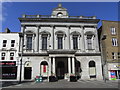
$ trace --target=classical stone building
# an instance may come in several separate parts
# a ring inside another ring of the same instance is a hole
[[[19,61],[18,55],[19,43],[19,36],[18,32],[10,32],[10,31],[7,27],[5,32],[0,32],[0,78],[2,81],[6,80],[4,81],[9,80],[16,80],[14,81],[20,80],[16,77],[18,76],[19,68],[19,63],[18,65]]]
[[[37,75],[40,75],[46,78],[47,78],[52,75],[56,76],[59,79],[69,79],[70,74],[71,75],[76,75],[79,79],[90,80],[94,79],[101,80],[102,80],[102,75],[101,58],[101,54],[99,50],[98,38],[97,31],[97,25],[99,21],[95,16],[86,17],[84,16],[69,16],[69,15],[66,8],[63,8],[61,4],[59,4],[57,8],[54,8],[51,15],[50,16],[46,15],[24,15],[21,17],[19,19],[21,23],[21,32],[23,36],[23,40],[21,36],[20,41],[20,45],[25,47],[20,47],[19,54],[19,55],[22,59],[22,80],[30,80],[34,79]]]
[[[118,26],[119,22],[117,21],[112,21],[102,20],[102,25],[98,31],[99,31],[99,37],[101,46],[102,60],[103,58],[102,62],[103,60],[104,73],[105,75],[103,76],[107,79],[112,80],[120,79],[120,39],[119,37],[120,35]]]

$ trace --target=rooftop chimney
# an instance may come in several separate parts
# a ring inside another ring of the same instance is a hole
[[[10,33],[11,32],[7,27],[5,30],[6,33]]]

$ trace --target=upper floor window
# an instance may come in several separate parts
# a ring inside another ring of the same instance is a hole
[[[14,53],[10,53],[10,60],[14,60]]]
[[[11,40],[11,47],[14,47],[15,45],[15,40]]]
[[[78,49],[78,35],[73,35],[73,49]]]
[[[5,60],[5,53],[1,53],[1,60]]]
[[[27,50],[32,50],[32,36],[27,36]]]
[[[117,38],[112,38],[112,46],[118,46],[118,43]]]
[[[3,47],[6,47],[7,41],[8,40],[3,40]]]
[[[120,52],[118,52],[118,59],[120,59]]]
[[[88,49],[92,49],[92,35],[87,35],[87,41]]]
[[[62,37],[58,36],[58,49],[63,49],[63,37],[61,36]]]
[[[42,35],[42,50],[47,50],[47,35]]]
[[[112,35],[115,35],[116,33],[116,28],[115,27],[111,27],[110,30]]]
[[[112,59],[116,59],[116,53],[114,52],[112,52]]]

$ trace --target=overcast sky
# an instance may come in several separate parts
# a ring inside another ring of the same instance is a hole
[[[2,3],[2,18],[0,15],[0,21],[2,21],[2,31],[3,33],[4,29],[8,27],[11,31],[16,32],[20,32],[20,23],[18,19],[18,17],[22,17],[23,14],[32,15],[38,15],[36,14],[43,15],[51,15],[53,8],[56,8],[58,4],[58,3],[62,3],[62,6],[68,10],[69,16],[96,16],[97,18],[98,19],[103,20],[107,20],[118,21],[118,2],[6,2]],[[99,28],[101,24],[102,23],[99,23]]]

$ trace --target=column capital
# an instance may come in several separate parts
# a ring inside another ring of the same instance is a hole
[[[49,25],[54,28],[55,28],[55,25]]]
[[[26,29],[26,25],[21,25],[21,28],[22,26],[25,30]]]
[[[41,27],[40,25],[36,25],[36,26],[39,30]]]

